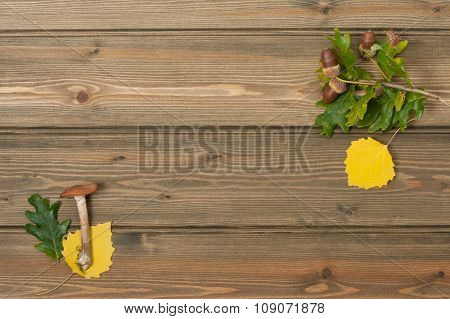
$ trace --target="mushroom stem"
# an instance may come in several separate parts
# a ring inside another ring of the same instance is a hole
[[[82,249],[80,252],[78,261],[77,261],[83,271],[87,270],[91,266],[92,262],[91,251],[91,243],[89,227],[89,219],[87,207],[86,200],[85,196],[74,196],[78,209],[80,221],[81,234],[82,244]]]
[[[83,271],[87,270],[92,264],[91,243],[90,233],[89,226],[89,219],[87,207],[86,202],[86,197],[87,195],[95,193],[99,185],[93,183],[85,185],[77,185],[66,189],[61,193],[60,197],[74,197],[77,204],[79,214],[81,229],[82,249],[79,254],[78,263]]]

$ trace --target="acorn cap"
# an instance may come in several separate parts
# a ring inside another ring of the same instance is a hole
[[[368,59],[373,57],[377,54],[377,50],[368,49],[368,50],[363,48],[362,44],[360,44],[358,48],[360,55],[364,58]]]
[[[341,81],[336,78],[332,78],[329,82],[329,87],[334,91],[339,94],[340,94],[344,93],[347,89],[347,84]]]
[[[73,186],[66,189],[62,192],[60,196],[61,198],[66,197],[85,196],[96,192],[98,188],[98,184],[92,183],[90,184]]]
[[[324,68],[322,69],[322,73],[327,77],[334,77],[338,76],[341,73],[340,66],[339,64],[332,67]]]

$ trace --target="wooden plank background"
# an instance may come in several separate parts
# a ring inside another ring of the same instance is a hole
[[[261,1],[257,0],[195,0],[191,1],[177,0],[168,2],[164,0],[147,1],[143,0],[91,0],[88,5],[84,0],[43,0],[38,2],[30,0],[7,0],[2,2],[3,9],[0,15],[0,30],[34,30],[38,29],[57,30],[147,30],[224,29],[292,29],[311,30],[326,29],[337,26],[344,28],[359,29],[375,28],[384,29],[392,27],[400,29],[448,29],[450,25],[450,16],[447,6],[447,1],[407,0],[394,1],[386,0],[371,1],[355,0],[340,1],[268,0]],[[425,20],[428,16],[434,18]]]
[[[0,125],[8,127],[90,127],[150,125],[275,125],[310,126],[318,112],[314,104],[319,98],[320,92],[315,73],[321,49],[329,45],[329,41],[320,35],[267,35],[263,32],[257,35],[213,35],[203,32],[196,35],[150,35],[99,34],[90,36],[42,36],[34,37],[0,36],[0,61],[2,65],[0,112]],[[411,45],[405,53],[406,61],[415,61],[409,65],[411,78],[417,85],[448,98],[450,81],[445,66],[450,64],[450,56],[443,46],[443,37],[432,35],[408,35]],[[423,119],[414,125],[431,126],[446,126],[450,114],[450,109],[441,103],[431,101]],[[375,71],[371,63],[368,67]]]
[[[324,36],[336,25],[358,37],[369,27],[380,33],[390,27],[400,31],[411,43],[404,55],[413,82],[450,100],[450,45],[450,8],[447,1],[202,1],[144,1],[140,0],[46,1],[0,1],[0,278],[0,297],[32,297],[55,286],[69,274],[64,263],[55,264],[33,248],[34,239],[23,231],[28,194],[37,192],[55,201],[64,187],[95,180],[102,187],[89,201],[92,223],[113,220],[116,251],[112,270],[97,281],[74,278],[47,297],[71,298],[136,297],[185,298],[280,297],[303,298],[447,298],[450,291],[450,214],[450,107],[429,101],[423,118],[397,137],[391,148],[398,176],[386,189],[363,191],[347,187],[343,161],[349,142],[368,134],[356,129],[348,135],[338,133],[330,140],[319,136],[319,130],[311,127],[320,111],[313,104],[320,97],[315,72],[321,50],[329,45]],[[73,230],[78,226],[75,203],[65,200],[59,216],[73,219]],[[142,147],[141,140],[145,130],[156,131],[156,145]],[[277,135],[271,154],[265,151],[267,137]],[[157,166],[142,160],[146,155],[159,155]],[[273,165],[274,159],[287,161],[283,171]],[[181,155],[186,165],[177,170],[173,167]],[[212,127],[208,134],[198,134],[202,126]],[[375,137],[387,143],[389,134]],[[168,139],[175,139],[178,143],[166,145]],[[37,269],[46,271],[36,277]]]

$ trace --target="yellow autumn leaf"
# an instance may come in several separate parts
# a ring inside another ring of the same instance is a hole
[[[348,186],[355,186],[366,189],[385,186],[389,181],[393,180],[395,173],[392,158],[388,150],[387,146],[369,137],[366,139],[362,138],[356,141],[353,141],[347,151],[347,157],[345,161],[346,167],[346,172],[348,176]]]
[[[110,267],[113,263],[111,259],[115,249],[112,242],[111,222],[90,226],[92,263],[92,264],[84,273],[80,268],[77,262],[82,243],[80,230],[78,230],[74,233],[69,233],[66,239],[62,241],[64,249],[62,252],[66,262],[73,272],[78,274],[86,278],[99,278],[101,273],[109,271]]]

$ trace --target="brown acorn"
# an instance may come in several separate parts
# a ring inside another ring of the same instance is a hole
[[[334,53],[331,49],[326,49],[322,51],[321,56],[321,62],[323,69],[323,74],[327,77],[334,77],[339,75],[340,71],[340,67],[336,57]]]
[[[334,102],[337,98],[340,95],[334,91],[328,84],[323,91],[323,99],[324,103],[328,104]]]
[[[376,43],[375,42],[376,37],[374,32],[369,30],[363,34],[359,47],[359,51],[362,57],[367,58],[371,58],[376,55],[376,50],[372,50],[372,46]]]
[[[330,80],[328,84],[325,88],[323,92],[323,101],[327,104],[334,102],[338,97],[340,94],[344,93],[347,89],[347,84],[343,82],[338,79],[338,78],[335,77]]]

